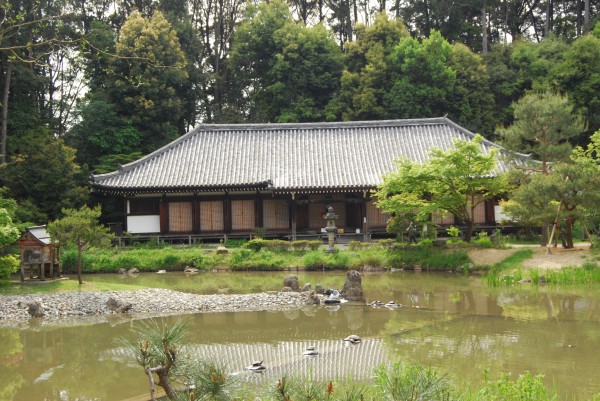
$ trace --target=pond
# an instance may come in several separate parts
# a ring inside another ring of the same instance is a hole
[[[443,274],[398,273],[363,273],[364,303],[345,303],[337,307],[314,307],[292,312],[246,312],[185,315],[189,321],[190,343],[188,352],[199,357],[216,359],[224,363],[243,380],[271,383],[283,375],[311,374],[315,377],[333,379],[370,377],[374,367],[383,362],[393,360],[410,361],[437,368],[446,373],[457,383],[480,384],[486,369],[494,379],[502,372],[511,372],[513,377],[526,371],[545,374],[545,384],[558,390],[562,399],[589,399],[600,390],[597,369],[600,363],[600,291],[588,288],[538,288],[532,287],[488,288],[482,278]],[[71,400],[125,400],[148,392],[147,379],[128,353],[115,341],[115,337],[131,335],[129,329],[142,323],[126,316],[112,319],[108,323],[61,327],[49,327],[31,323],[27,329],[0,329],[0,401]],[[116,275],[87,276],[85,280],[124,281],[136,284],[202,293],[245,292],[279,289],[286,273],[204,273],[192,276],[174,273],[165,275],[143,274],[136,278]],[[299,273],[300,283],[323,283],[325,287],[340,288],[345,280],[344,273]],[[261,375],[244,370],[255,359],[263,359],[267,370]],[[372,307],[366,304],[374,300],[395,301],[402,304],[401,308]],[[347,347],[341,339],[350,334],[358,334],[364,341],[360,344]],[[312,345],[321,353],[315,358],[304,357],[301,352]]]

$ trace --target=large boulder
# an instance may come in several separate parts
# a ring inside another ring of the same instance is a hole
[[[321,284],[316,284],[315,292],[318,294],[323,294],[325,291],[325,289],[323,285]]]
[[[26,304],[27,309],[30,316],[35,318],[38,317],[44,317],[45,313],[42,305],[41,300],[37,299],[32,301],[31,301]]]
[[[118,313],[124,313],[128,312],[132,309],[132,305],[133,304],[124,302],[116,298],[112,297],[111,297],[107,300],[106,304],[107,308],[112,311]]]
[[[361,301],[363,296],[362,287],[362,280],[361,275],[357,270],[352,270],[347,272],[346,281],[343,288],[341,292],[342,297],[350,301]]]
[[[297,276],[290,275],[284,279],[283,284],[284,287],[290,287],[293,291],[298,292],[300,291],[299,283],[298,278]]]

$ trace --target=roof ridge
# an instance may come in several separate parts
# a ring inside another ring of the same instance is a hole
[[[415,125],[423,125],[442,124],[450,122],[456,126],[462,128],[445,117],[410,119],[367,120],[355,121],[327,122],[295,123],[253,123],[231,124],[217,124],[201,123],[185,134],[171,142],[148,154],[135,161],[119,166],[117,170],[109,173],[91,175],[93,182],[97,182],[97,179],[105,179],[122,173],[130,170],[154,158],[175,147],[200,132],[213,131],[229,131],[234,130],[238,131],[251,130],[303,130],[323,128],[341,128],[364,127],[397,127]]]
[[[366,120],[352,121],[320,122],[292,123],[259,123],[223,124],[201,123],[194,129],[211,130],[215,131],[222,130],[273,130],[291,129],[302,130],[314,129],[319,127],[334,128],[365,127],[404,126],[434,124],[440,124],[450,120],[445,117],[435,117],[433,118],[407,119]]]

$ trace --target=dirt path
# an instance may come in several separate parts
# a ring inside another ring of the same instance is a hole
[[[531,258],[523,262],[524,268],[559,269],[569,266],[579,266],[588,261],[600,263],[600,256],[592,254],[588,245],[577,246],[573,249],[551,248],[551,253],[547,255],[545,247],[534,246],[528,247],[534,252]],[[468,255],[476,266],[481,266],[486,265],[490,266],[500,262],[517,251],[520,248],[500,249],[474,249],[469,251]]]
[[[545,247],[536,247],[532,248],[533,252],[533,257],[527,260],[523,263],[523,267],[530,268],[553,269],[557,270],[569,266],[582,266],[586,261],[598,262],[598,256],[592,254],[589,248],[589,244],[571,249],[557,248],[551,248],[551,253],[547,255]]]

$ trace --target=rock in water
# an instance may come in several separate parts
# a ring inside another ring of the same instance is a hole
[[[362,300],[363,293],[362,290],[362,280],[361,275],[357,270],[352,270],[347,272],[346,282],[345,283],[341,293],[342,297],[349,301],[358,301]]]
[[[299,284],[298,277],[293,275],[290,275],[284,279],[283,286],[286,287],[290,287],[293,291],[298,292],[300,289]]]
[[[28,312],[29,313],[31,317],[42,317],[46,316],[41,303],[38,299],[33,301],[29,302],[26,304]]]
[[[114,312],[121,313],[125,313],[131,310],[132,309],[132,305],[133,304],[124,302],[113,297],[111,297],[107,300],[106,304],[107,308]]]

